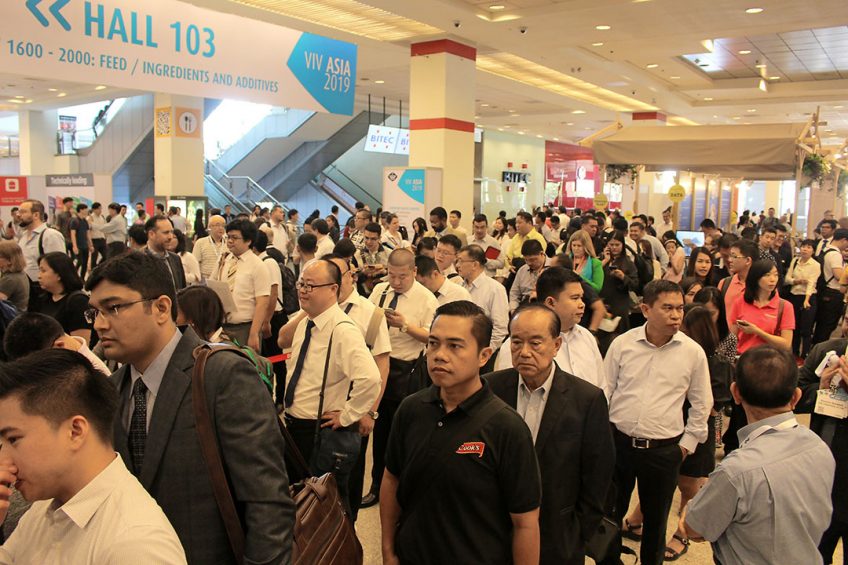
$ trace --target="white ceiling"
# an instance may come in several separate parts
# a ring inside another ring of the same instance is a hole
[[[286,16],[268,9],[290,10],[295,0],[190,0],[193,4],[359,43],[357,108],[365,108],[370,93],[373,108],[381,108],[383,96],[392,110],[402,101],[407,114],[409,82],[409,43],[434,36],[413,37],[410,30],[425,29],[475,44],[481,56],[513,55],[658,109],[668,115],[702,123],[770,123],[805,120],[819,106],[834,143],[848,136],[848,10],[844,0],[619,0],[368,0],[315,0],[309,4],[318,9]],[[521,72],[511,79],[478,70],[475,96],[479,126],[574,142],[618,119],[628,124],[631,116],[527,84]],[[53,107],[127,94],[111,90],[92,92],[92,85],[55,84],[0,75],[0,111],[22,106],[4,101],[19,95],[32,100],[31,107]],[[377,32],[366,37],[333,18],[343,10],[379,18],[381,13],[391,15],[395,26],[402,26],[404,39],[380,40]],[[686,56],[710,61],[710,68],[693,64]],[[749,7],[764,7],[762,14],[746,14]],[[759,77],[765,77],[768,92],[759,90]],[[57,92],[67,92],[67,100],[56,99]],[[605,31],[595,29],[600,24],[612,27]],[[502,10],[489,9],[496,4],[506,7]],[[712,53],[704,45],[713,42]]]

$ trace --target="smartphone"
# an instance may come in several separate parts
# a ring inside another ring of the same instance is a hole
[[[737,325],[746,326],[750,325],[749,324],[747,321],[743,320],[737,320]]]
[[[395,311],[393,308],[387,308],[384,310],[386,314],[394,315]]]

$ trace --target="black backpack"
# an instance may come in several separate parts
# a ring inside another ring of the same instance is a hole
[[[297,296],[296,283],[296,278],[294,274],[289,268],[270,256],[266,256],[262,260],[272,260],[276,262],[281,272],[282,277],[282,287],[277,299],[281,305],[285,314],[290,315],[299,310],[299,301]]]
[[[625,245],[626,250],[630,253],[637,270],[639,285],[639,295],[646,285],[654,280],[654,272],[653,265],[646,260],[641,254],[637,253],[631,248],[629,246]]]
[[[829,282],[834,278],[832,275],[830,279],[825,280],[824,267],[824,259],[828,252],[840,252],[836,249],[831,247],[825,247],[821,253],[814,258],[821,264],[821,271],[816,284],[816,293],[820,296],[827,290]]]

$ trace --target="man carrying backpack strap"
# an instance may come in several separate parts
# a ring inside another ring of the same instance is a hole
[[[20,224],[23,230],[19,243],[26,261],[25,272],[30,280],[30,286],[29,309],[33,306],[44,292],[38,282],[39,269],[38,264],[38,258],[47,253],[54,252],[66,253],[65,237],[57,230],[49,227],[46,223],[46,215],[43,203],[37,200],[25,200],[19,208]]]
[[[840,229],[835,230],[829,245],[823,249],[821,254],[822,272],[817,289],[819,305],[816,315],[816,324],[812,341],[813,345],[828,340],[838,324],[844,312],[844,294],[841,288],[840,283],[844,268],[842,252],[848,245],[848,229]]]

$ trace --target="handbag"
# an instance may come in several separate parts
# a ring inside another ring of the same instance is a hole
[[[290,494],[296,505],[292,559],[293,565],[362,565],[362,549],[352,524],[345,515],[334,477],[328,473],[320,477],[311,477],[290,487]],[[223,520],[232,551],[238,564],[243,564],[245,542],[244,533],[227,480],[205,397],[205,365],[212,354],[222,351],[230,351],[247,358],[242,350],[228,346],[216,346],[212,348],[208,344],[197,347],[194,352],[195,364],[192,376],[192,398],[195,423],[202,453],[211,477],[214,496]],[[285,441],[286,448],[295,463],[307,474],[308,466],[279,417],[278,423]]]

